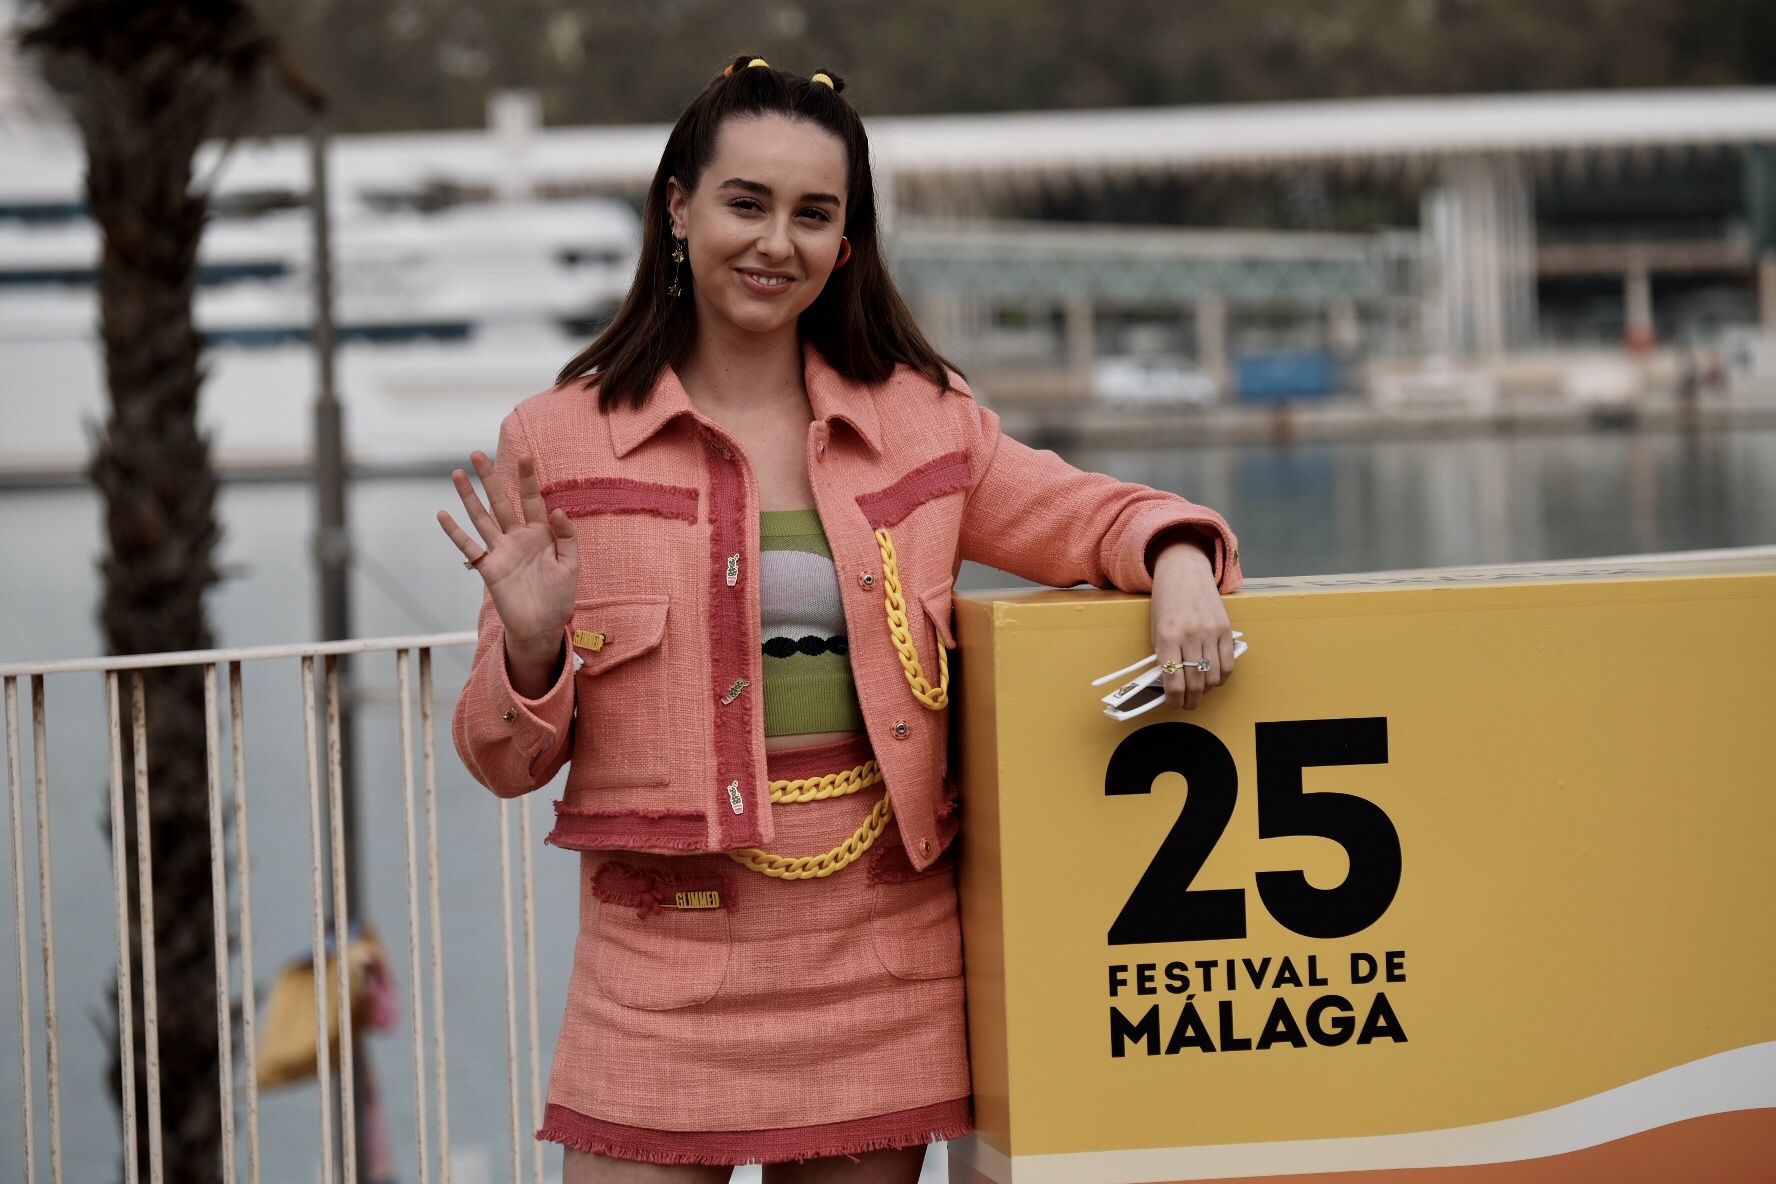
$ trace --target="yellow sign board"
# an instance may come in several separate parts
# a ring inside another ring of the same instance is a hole
[[[1233,678],[1192,713],[1163,707],[1124,722],[1105,717],[1091,681],[1151,651],[1146,599],[1088,590],[957,597],[963,907],[977,1134],[951,1146],[951,1179],[962,1184],[1098,1184],[1222,1179],[1444,1181],[1776,1180],[1776,674],[1776,555],[1676,565],[1647,561],[1251,582],[1227,606],[1250,645]]]

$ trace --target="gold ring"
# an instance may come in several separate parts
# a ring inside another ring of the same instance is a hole
[[[465,569],[473,569],[477,567],[478,563],[485,559],[490,550],[485,549],[475,558],[463,561],[463,565]]]
[[[1187,663],[1180,661],[1166,661],[1159,663],[1159,668],[1163,673],[1170,674],[1179,672],[1186,668]]]

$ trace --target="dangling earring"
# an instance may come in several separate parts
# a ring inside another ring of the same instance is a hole
[[[846,265],[851,257],[852,251],[851,245],[847,237],[842,237],[841,242],[841,250],[834,266],[835,270]]]
[[[680,278],[682,267],[686,257],[685,252],[686,241],[673,234],[674,247],[670,257],[675,262],[673,277],[667,289],[668,295],[676,300],[682,293]]]

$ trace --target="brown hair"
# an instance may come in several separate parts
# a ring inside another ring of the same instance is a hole
[[[666,222],[667,181],[674,176],[687,191],[693,191],[714,155],[718,132],[726,119],[774,114],[809,122],[833,133],[845,146],[848,164],[845,230],[853,251],[848,265],[833,272],[818,297],[799,317],[799,337],[816,346],[837,371],[866,382],[881,382],[904,362],[946,390],[953,367],[924,337],[891,279],[880,247],[874,188],[866,133],[854,107],[840,96],[845,84],[836,72],[823,69],[832,86],[765,66],[747,68],[752,55],[741,55],[686,108],[673,127],[644,203],[642,244],[634,280],[618,312],[596,339],[562,368],[556,382],[598,381],[600,409],[608,411],[625,399],[638,407],[645,403],[663,366],[682,366],[696,338],[695,301],[667,294],[671,273]]]

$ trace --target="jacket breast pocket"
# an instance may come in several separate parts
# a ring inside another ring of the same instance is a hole
[[[577,710],[575,761],[589,767],[576,771],[576,781],[588,786],[665,786],[669,779],[669,753],[653,734],[663,714],[671,708],[670,649],[667,639],[669,598],[662,596],[587,599],[576,603],[572,620]]]

